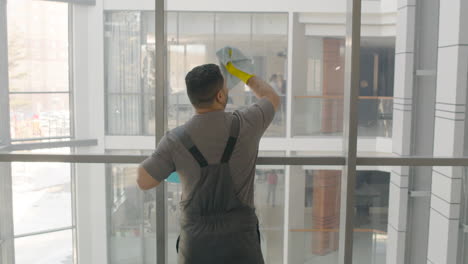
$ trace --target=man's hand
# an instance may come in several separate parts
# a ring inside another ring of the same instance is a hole
[[[226,64],[225,66],[228,72],[232,75],[240,79],[242,82],[247,83],[254,75],[251,74],[243,71],[234,66],[234,65],[231,60],[233,59],[232,56],[232,48],[229,48],[228,50],[229,60]],[[237,52],[240,53],[242,57],[246,57],[239,51]]]
[[[241,70],[240,70],[233,65],[232,62],[228,62],[225,67],[230,74],[240,79],[242,82],[247,83],[254,75],[247,73]]]
[[[247,83],[250,78],[254,76],[251,72],[253,66],[252,61],[243,54],[239,49],[227,46],[219,50],[218,50],[216,54],[219,60],[223,70],[226,70],[223,73],[228,80],[228,87],[231,88],[235,86],[239,80],[245,83]],[[235,83],[231,83],[229,86],[229,79],[236,80]],[[229,77],[237,77],[234,79]]]
[[[278,110],[281,102],[280,98],[276,91],[267,83],[260,78],[254,75],[244,71],[236,67],[232,62],[233,56],[233,51],[240,57],[246,57],[240,50],[226,47],[228,55],[228,60],[225,67],[228,73],[236,77],[242,81],[249,86],[258,98],[267,98],[274,106],[275,110]]]
[[[153,188],[159,185],[161,183],[160,182],[154,179],[143,167],[143,166],[139,165],[138,170],[137,183],[140,189],[144,190],[148,190]]]

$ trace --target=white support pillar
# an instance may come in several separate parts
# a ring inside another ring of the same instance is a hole
[[[395,55],[394,109],[393,116],[393,154],[400,156],[407,156],[411,154],[411,138],[413,95],[413,88],[415,29],[415,0],[398,0],[398,13]],[[386,263],[403,264],[405,259],[405,254],[407,234],[408,196],[409,168],[405,167],[395,167],[391,174],[389,214],[387,250]]]
[[[409,196],[408,195],[409,169],[408,167],[396,167],[392,169],[389,190],[388,234],[386,262],[388,263],[403,264],[405,259],[407,232],[408,201]]]
[[[8,63],[8,46],[7,23],[7,11],[6,0],[0,0],[0,125],[0,147],[10,145],[11,136],[10,133],[10,120],[9,97],[9,86]]]
[[[287,138],[292,138],[297,131],[296,124],[300,124],[301,122],[297,120],[297,115],[303,115],[303,112],[306,112],[305,109],[301,109],[294,97],[299,94],[302,95],[306,94],[300,91],[305,88],[304,84],[306,83],[307,59],[305,55],[307,51],[305,32],[305,25],[299,22],[299,13],[290,12],[288,26],[289,26],[288,35],[288,66],[287,77],[288,75],[287,84],[287,111],[288,115],[287,132]]]
[[[468,80],[468,34],[466,27],[468,20],[466,13],[468,9],[468,2],[464,0],[456,0],[452,1],[440,1],[438,66],[435,123],[434,156],[442,156],[455,157],[464,155],[465,134],[466,107]],[[434,167],[432,175],[432,188],[428,251],[427,262],[437,264],[457,264],[458,235],[460,216],[460,206],[463,168],[458,167]]]
[[[289,237],[289,251],[288,253],[289,257],[286,263],[304,263],[305,259],[305,248],[304,241],[309,234],[302,232],[291,232],[290,229],[304,229],[305,225],[304,221],[305,217],[305,172],[302,166],[289,166],[289,199],[288,203],[289,211],[288,229]]]
[[[105,124],[104,93],[104,82],[103,29],[104,25],[103,12],[103,0],[97,0],[95,6],[73,6],[73,38],[73,73],[75,132],[76,139],[85,139],[94,138],[98,140],[98,146],[78,149],[76,154],[103,154],[105,150],[104,145]],[[99,264],[108,262],[107,220],[106,195],[106,177],[104,164],[76,164],[76,206],[75,210],[77,229],[77,255],[80,263]]]
[[[0,242],[0,263],[14,263],[14,238],[12,195],[12,186],[11,163],[0,163]],[[6,0],[0,0],[0,147],[10,145],[11,136],[10,133],[10,122],[9,115],[10,111],[9,106],[9,89],[8,66],[8,48],[7,25],[7,15]]]
[[[293,121],[292,119],[293,115],[292,111],[293,93],[293,83],[292,81],[293,77],[292,72],[293,74],[293,46],[295,42],[294,39],[295,34],[294,33],[296,26],[295,12],[288,12],[288,44],[287,57],[286,80],[286,106],[284,106],[286,110],[286,138],[292,138],[292,127]]]
[[[0,224],[0,263],[14,263],[14,234],[13,217],[12,194],[12,186],[11,167],[11,163],[0,163],[0,217],[1,215]]]

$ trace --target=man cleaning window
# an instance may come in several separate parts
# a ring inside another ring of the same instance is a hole
[[[252,74],[252,64],[238,49],[227,47],[217,52],[221,68],[214,64],[207,64],[196,67],[187,74],[185,79],[189,98],[197,112],[186,124],[169,132],[161,141],[153,154],[139,166],[137,183],[141,189],[146,190],[157,186],[173,172],[177,171],[182,185],[181,214],[180,220],[181,232],[177,244],[178,264],[209,264],[213,263],[258,264],[264,263],[260,245],[260,235],[258,229],[258,221],[254,206],[254,185],[255,169],[260,139],[272,121],[280,103],[280,97],[270,85]],[[240,81],[244,82],[259,99],[257,103],[231,113],[225,111],[228,100],[229,88],[234,87]]]

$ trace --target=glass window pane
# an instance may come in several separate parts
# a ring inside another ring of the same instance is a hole
[[[286,133],[286,117],[287,72],[288,62],[287,58],[288,40],[288,33],[287,29],[288,21],[288,14],[282,14],[254,13],[252,16],[252,34],[249,48],[245,50],[253,57],[255,74],[268,82],[281,97],[281,105],[271,125],[264,135],[267,137],[285,137]],[[247,99],[246,104],[257,101],[252,92],[247,89],[246,94]]]
[[[111,135],[154,135],[155,131],[155,96],[155,13],[131,11],[123,12],[105,12],[105,63],[106,79],[107,127],[106,134]]]
[[[109,235],[110,259],[111,263],[119,264],[130,263],[156,263],[156,193],[154,189],[149,191],[142,192],[136,184],[136,179],[137,165],[125,164],[108,164],[107,169],[108,195],[107,193],[109,222]],[[139,151],[115,151],[114,149],[113,154],[139,154]]]
[[[61,93],[52,94],[14,94],[10,95],[10,115],[11,135],[13,139],[40,138],[70,136],[70,123],[69,100],[69,95]]]
[[[214,13],[198,12],[168,12],[169,17],[167,21],[168,35],[167,34],[168,46],[168,80],[169,84],[168,99],[168,128],[171,129],[181,125],[190,119],[194,112],[193,108],[187,96],[185,82],[185,75],[194,67],[202,64],[211,63],[218,63],[215,56],[214,35],[214,23],[215,17]]]
[[[155,135],[156,121],[155,112],[156,114],[156,99],[154,94],[145,94],[143,99],[144,103],[144,114],[143,118],[144,132],[145,135]]]
[[[467,207],[468,168],[460,167],[401,167],[363,166],[358,168],[355,194],[355,207],[353,257],[353,262],[366,264],[377,263],[394,263],[401,259],[408,259],[410,263],[425,262],[437,263],[439,262],[466,263],[466,226],[468,218],[466,217]]]
[[[300,45],[293,58],[294,62],[292,75],[293,81],[293,136],[319,136],[336,137],[338,141],[343,132],[343,111],[345,50],[344,43],[344,37],[340,36],[338,37],[319,35],[319,33],[309,32],[306,36],[298,38],[296,45]],[[308,14],[302,14],[306,19]]]
[[[216,46],[215,47],[216,50],[220,49],[228,45],[231,46],[236,47],[242,50],[247,50],[251,45],[250,41],[251,37],[252,15],[248,13],[215,13],[215,36],[216,34],[215,42]]]
[[[361,170],[357,172],[355,195],[355,205],[353,259],[356,263],[386,263],[389,217],[389,204],[390,172],[368,169],[370,170]]]
[[[70,164],[60,163],[28,163],[16,162],[12,164],[13,202],[15,235],[40,231],[57,228],[68,227],[72,225],[72,208],[71,171]]]
[[[265,263],[283,263],[284,231],[285,192],[285,167],[280,165],[272,166],[258,166],[256,171],[255,186],[255,203],[256,211],[259,221],[262,250]]]
[[[383,25],[378,26],[380,32],[387,32],[378,36],[375,31],[376,27],[363,23],[361,27],[361,61],[359,90],[360,96],[357,112],[359,118],[358,131],[358,150],[366,155],[431,156],[459,157],[467,154],[466,144],[456,144],[468,140],[468,126],[466,120],[466,111],[468,83],[466,76],[467,47],[462,47],[466,41],[462,41],[465,30],[452,19],[461,19],[467,15],[452,6],[445,6],[436,1],[430,1],[416,6],[399,6],[394,17],[395,26],[392,22],[392,33]],[[375,16],[363,12],[362,21],[371,21]]]
[[[288,228],[289,232],[289,263],[338,263],[339,237],[340,205],[340,194],[342,170],[339,165],[335,168],[328,166],[291,166],[290,171],[289,224]]]
[[[129,92],[140,92],[140,74],[141,28],[141,19],[140,12],[112,12],[105,15],[105,45],[106,61],[105,65],[106,71],[106,84],[107,92],[118,92],[122,93]]]
[[[393,108],[393,94],[395,61],[395,39],[392,37],[364,37],[361,42],[361,72],[359,88],[358,117],[359,117],[358,126],[358,137],[374,137],[392,138]]]
[[[141,45],[141,66],[140,64],[141,71],[141,75],[143,90],[145,93],[154,94],[155,92],[155,73],[156,75],[155,66],[156,62],[155,45],[155,12],[142,12]]]
[[[63,231],[25,237],[16,239],[15,240],[15,263],[19,264],[46,263],[51,264],[73,264],[74,260],[73,232],[72,230],[67,230]]]
[[[256,37],[260,35],[266,35],[287,36],[288,32],[288,22],[283,20],[287,19],[286,14],[272,13],[256,13],[252,15],[252,29],[253,37]]]
[[[9,59],[8,63],[9,77],[9,90],[12,92],[37,91],[69,91],[68,56],[68,5],[64,3],[39,2],[30,0],[8,2],[7,8],[8,22],[8,51]]]
[[[140,135],[141,127],[141,121],[143,109],[142,110],[143,105],[141,103],[142,95],[136,94],[109,94],[107,99],[108,103],[107,108],[108,117],[107,124],[107,130],[109,134],[114,135]]]
[[[197,42],[205,40],[209,40],[213,41],[214,25],[214,21],[215,17],[214,13],[206,12],[178,12],[178,26],[177,24],[178,32],[180,37],[179,41],[185,43],[192,41]]]
[[[18,140],[57,137],[67,137],[71,135],[70,126],[69,93],[70,89],[69,56],[69,42],[68,5],[64,3],[38,2],[29,0],[11,2],[7,4],[8,70],[8,86],[6,91],[9,91],[9,108],[2,109],[2,111],[9,111],[10,122],[9,127],[12,140]]]

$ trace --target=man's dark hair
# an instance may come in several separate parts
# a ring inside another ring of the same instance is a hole
[[[198,108],[202,108],[211,106],[214,101],[217,94],[224,86],[224,78],[222,74],[218,65],[214,64],[204,64],[194,68],[186,75],[185,80],[187,88],[187,92],[190,100],[193,105]]]

